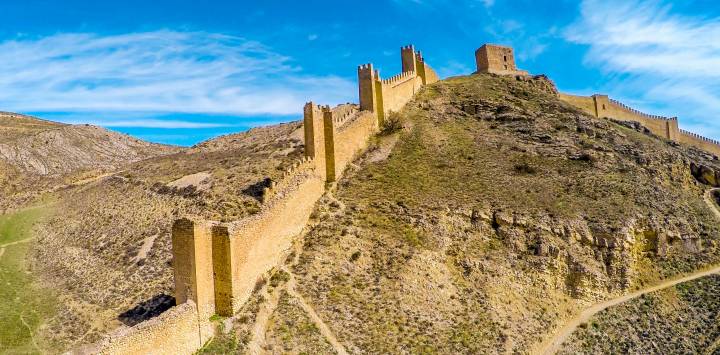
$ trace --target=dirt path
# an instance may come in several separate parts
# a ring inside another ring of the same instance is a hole
[[[720,350],[720,338],[717,338],[714,343],[709,346],[705,351],[704,354],[706,355],[710,355],[715,354],[717,350]]]
[[[704,195],[704,200],[706,203],[711,209],[718,219],[720,219],[720,211],[714,206],[716,206],[713,200],[712,193],[715,191],[720,190],[720,188],[715,188],[708,190]]]
[[[654,286],[647,288],[622,296],[596,304],[586,309],[574,318],[569,321],[550,338],[543,342],[537,354],[555,354],[560,348],[563,342],[569,338],[579,325],[588,321],[593,316],[599,312],[608,308],[638,297],[645,294],[661,290],[682,283],[715,274],[720,274],[720,265],[709,269],[701,270],[687,275],[669,279],[662,282]],[[720,219],[720,212],[714,203],[711,195],[713,191],[719,189],[710,189],[704,195],[704,200],[718,218]]]
[[[267,293],[267,287],[266,285],[263,291],[266,300],[262,305],[258,311],[251,332],[251,338],[247,348],[247,353],[254,355],[268,353],[264,349],[266,342],[266,338],[267,326],[272,315],[278,306],[281,291],[277,288],[271,293]]]
[[[292,296],[297,299],[300,305],[313,322],[318,328],[323,337],[329,342],[338,355],[346,355],[348,354],[344,347],[337,339],[334,334],[315,311],[295,289],[295,278],[293,274],[292,273],[287,283],[287,292]]]
[[[32,328],[25,320],[22,314],[21,313],[20,318],[20,319],[24,326],[27,328],[30,335],[33,346],[38,352],[39,353],[43,353],[43,352],[38,345],[34,336],[34,332]]]
[[[293,250],[294,258],[279,269],[289,275],[288,281],[268,293],[268,287],[266,284],[262,291],[266,300],[257,313],[251,332],[251,338],[248,344],[247,353],[252,354],[265,354],[266,334],[269,321],[278,306],[280,296],[283,291],[287,292],[289,296],[297,300],[299,305],[318,329],[327,342],[330,344],[338,355],[346,355],[348,354],[345,348],[337,339],[332,331],[317,313],[314,309],[296,289],[296,281],[295,276],[292,272],[292,267],[298,263],[303,250],[303,245],[304,237],[308,229],[306,228],[293,243]],[[343,211],[345,207],[342,202],[337,200],[330,194],[328,194],[330,201],[335,202],[338,206],[339,211]]]
[[[13,242],[0,245],[0,258],[2,257],[5,252],[6,247],[7,247],[23,243],[31,242],[32,238],[27,238],[25,239]]]

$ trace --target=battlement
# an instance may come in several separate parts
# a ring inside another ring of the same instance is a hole
[[[664,120],[677,120],[677,117],[667,117],[656,115],[647,114],[635,109],[628,106],[616,100],[612,99],[608,99],[609,103],[614,105],[621,109],[626,111],[629,113],[649,119]]]
[[[358,74],[360,105],[361,110],[369,111],[376,115],[379,126],[383,124],[385,116],[391,112],[400,110],[423,86],[439,81],[437,74],[425,61],[421,53],[411,45],[400,47],[402,72],[387,79],[382,79],[378,71],[373,69],[372,64],[365,64],[358,67]]]
[[[296,187],[298,179],[305,177],[313,172],[316,166],[313,158],[309,157],[303,157],[302,159],[294,162],[290,167],[285,170],[281,179],[277,182],[271,182],[269,187],[265,187],[263,190],[263,204],[271,203],[274,198],[283,197],[286,192],[294,187]]]
[[[358,106],[353,104],[345,104],[337,107],[330,112],[332,112],[333,122],[335,127],[339,128],[344,126],[354,118],[355,118],[360,111]]]
[[[707,138],[698,134],[688,131],[680,129],[679,131],[680,133],[694,138],[701,141],[713,144],[720,146],[720,141],[719,141],[713,139]]]
[[[386,79],[382,79],[381,82],[384,85],[388,85],[393,86],[408,80],[415,78],[417,75],[415,71],[406,71]]]
[[[576,107],[590,115],[599,118],[610,118],[618,120],[631,121],[638,122],[654,134],[669,140],[687,144],[714,154],[720,157],[720,142],[691,132],[679,129],[678,121],[678,117],[666,117],[658,115],[647,114],[622,103],[622,102],[612,99],[605,95],[596,94],[588,97],[564,94],[560,93],[558,96],[560,100],[564,101]]]

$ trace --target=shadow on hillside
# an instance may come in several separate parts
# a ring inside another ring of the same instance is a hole
[[[146,301],[141,302],[133,308],[120,314],[118,318],[122,323],[128,326],[132,326],[155,317],[161,314],[176,305],[175,298],[165,294],[159,294]]]
[[[266,178],[262,180],[253,184],[242,190],[243,194],[253,198],[261,202],[263,201],[264,188],[270,187],[272,179]]]

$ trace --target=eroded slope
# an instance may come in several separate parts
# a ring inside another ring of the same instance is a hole
[[[552,85],[542,77],[529,80],[485,75],[449,79],[428,87],[397,116],[403,126],[392,152],[382,147],[394,137],[380,137],[377,143],[338,184],[335,197],[327,196],[315,215],[317,224],[306,237],[304,250],[295,269],[300,290],[350,351],[360,353],[437,352],[467,353],[524,352],[538,345],[569,314],[585,304],[718,261],[718,221],[702,200],[706,188],[691,175],[691,162],[714,170],[716,163],[706,154],[649,136],[641,127],[588,117],[556,99]]]

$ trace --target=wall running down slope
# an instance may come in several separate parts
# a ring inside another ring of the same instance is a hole
[[[669,140],[689,145],[704,150],[717,156],[720,156],[720,142],[707,138],[701,136],[697,134],[679,129],[677,117],[665,117],[646,114],[625,105],[618,101],[611,99],[606,95],[579,96],[564,94],[559,94],[560,99],[597,118],[609,118],[627,121],[634,121],[640,123],[654,134]]]
[[[290,249],[293,238],[302,232],[318,199],[324,194],[326,186],[340,178],[347,165],[366,148],[370,137],[379,131],[387,114],[402,109],[422,87],[439,80],[437,74],[425,62],[420,52],[416,52],[413,46],[401,47],[402,72],[386,80],[382,79],[372,64],[360,65],[358,71],[360,104],[345,104],[332,108],[308,102],[304,108],[305,157],[286,171],[282,179],[264,190],[263,206],[260,212],[248,218],[230,223],[221,223],[187,217],[175,221],[172,231],[172,240],[176,306],[160,316],[132,327],[120,330],[92,348],[91,352],[113,354],[151,353],[156,354],[192,354],[211,338],[215,330],[210,321],[212,315],[233,316],[249,298],[258,281],[270,270],[281,263]]]

